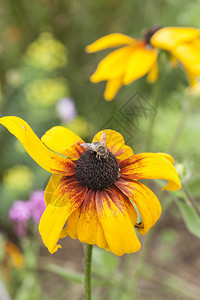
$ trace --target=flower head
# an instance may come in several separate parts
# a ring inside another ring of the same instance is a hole
[[[93,75],[90,78],[92,82],[96,83],[102,81],[107,81],[106,88],[104,94],[105,99],[109,101],[113,99],[118,91],[123,85],[127,85],[147,74],[148,74],[147,79],[150,82],[155,82],[158,76],[158,64],[157,66],[158,49],[167,50],[172,56],[174,58],[182,63],[192,83],[194,80],[195,76],[200,76],[200,58],[199,54],[200,46],[200,41],[199,37],[200,33],[200,29],[190,28],[165,27],[155,26],[146,32],[144,38],[140,40],[134,39],[128,36],[122,34],[116,33],[104,36],[93,43],[86,47],[86,52],[90,53],[113,47],[117,47],[120,48],[112,52],[101,61]]]
[[[75,118],[77,114],[76,107],[72,99],[70,98],[62,98],[57,102],[56,107],[59,115],[62,121],[67,122],[71,122]]]
[[[165,153],[150,153],[134,154],[131,148],[125,144],[121,134],[112,130],[99,131],[94,137],[91,143],[86,143],[69,129],[60,126],[54,127],[46,132],[40,141],[26,122],[16,117],[2,117],[0,123],[4,126],[21,141],[26,150],[39,165],[53,174],[45,191],[45,198],[46,208],[40,220],[39,229],[43,242],[51,253],[62,247],[57,243],[59,239],[68,235],[74,239],[78,238],[82,243],[94,244],[110,251],[117,255],[134,252],[140,250],[140,244],[135,231],[135,227],[140,234],[146,234],[158,219],[161,213],[161,206],[159,201],[152,191],[137,180],[144,179],[164,179],[169,181],[164,189],[173,190],[180,189],[181,185],[176,171],[173,165],[173,158]],[[134,206],[136,206],[142,218],[142,222],[137,222],[137,213]]]

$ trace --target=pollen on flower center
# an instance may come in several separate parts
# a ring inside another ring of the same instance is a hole
[[[114,183],[118,176],[119,168],[117,161],[114,155],[109,151],[108,157],[106,158],[97,157],[96,152],[90,150],[86,150],[80,157],[77,161],[76,164],[76,172],[77,180],[90,189],[96,190],[105,189],[112,185]]]

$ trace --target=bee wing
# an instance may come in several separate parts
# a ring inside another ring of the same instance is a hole
[[[97,151],[95,145],[91,143],[84,143],[80,145],[82,146],[82,147],[96,152]]]
[[[100,138],[100,142],[106,149],[106,132],[103,132]]]

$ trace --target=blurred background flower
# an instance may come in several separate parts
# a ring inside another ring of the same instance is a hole
[[[74,101],[70,98],[62,98],[57,102],[56,107],[58,114],[60,118],[63,122],[70,122],[76,117],[77,113],[76,107]]]

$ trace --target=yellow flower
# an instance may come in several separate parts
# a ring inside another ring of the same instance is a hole
[[[16,117],[2,117],[0,121],[11,133],[17,137],[31,157],[42,167],[53,174],[47,186],[45,193],[46,208],[40,220],[39,229],[43,242],[52,254],[62,246],[57,244],[58,240],[68,235],[72,238],[77,238],[84,243],[93,244],[119,255],[138,251],[141,246],[136,234],[135,227],[141,235],[146,234],[158,219],[161,213],[161,206],[157,198],[152,191],[138,180],[143,179],[166,179],[169,183],[163,188],[174,191],[181,188],[180,180],[173,164],[173,158],[165,153],[150,153],[134,154],[131,148],[126,145],[121,134],[112,130],[100,131],[95,135],[91,144],[85,144],[83,140],[68,129],[60,126],[54,127],[47,131],[40,140],[25,121]],[[143,221],[137,224],[137,213],[134,206],[136,206]]]
[[[181,62],[189,78],[191,86],[195,86],[197,82],[196,77],[200,77],[200,30],[195,28],[189,28],[181,27],[183,28],[175,27],[164,27],[155,32],[151,38],[150,42],[153,47],[156,47],[170,52],[173,57],[177,60]]]
[[[96,83],[102,81],[107,81],[106,89],[104,95],[105,99],[109,101],[113,99],[120,88],[123,84],[127,85],[148,73],[148,80],[153,83],[157,78],[158,74],[157,59],[157,52],[155,48],[149,47],[148,43],[144,40],[137,40],[122,34],[118,33],[114,33],[103,37],[98,40],[85,48],[88,53],[94,52],[108,48],[115,47],[121,47],[120,49],[116,50],[104,58],[99,64],[96,71],[90,78],[92,82]]]
[[[127,85],[139,78],[147,74],[148,74],[147,80],[152,83],[155,82],[158,76],[157,53],[158,49],[161,49],[169,51],[173,58],[173,65],[177,59],[183,64],[191,82],[194,84],[195,78],[196,76],[200,76],[200,51],[199,29],[191,28],[162,27],[156,26],[146,32],[144,39],[140,40],[137,40],[125,35],[118,33],[107,35],[99,39],[90,45],[86,47],[86,52],[90,53],[113,47],[121,47],[114,51],[104,58],[99,64],[95,72],[90,78],[92,82],[96,83],[102,81],[107,81],[106,88],[104,94],[104,98],[109,101],[113,99],[118,91],[123,85]]]

